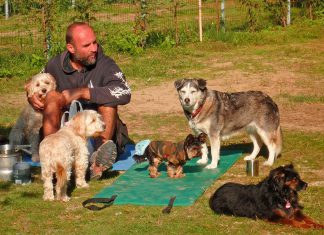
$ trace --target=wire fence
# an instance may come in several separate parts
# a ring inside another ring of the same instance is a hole
[[[0,8],[3,14],[0,18],[0,51],[11,50],[39,54],[50,51],[54,53],[61,51],[65,46],[64,38],[67,25],[76,20],[86,20],[93,26],[101,43],[112,43],[107,39],[110,37],[122,44],[122,39],[126,39],[131,40],[135,38],[137,44],[140,39],[136,39],[136,35],[143,33],[153,35],[150,39],[164,41],[168,39],[173,42],[180,43],[187,40],[189,36],[192,40],[199,41],[199,7],[198,0],[119,0],[91,1],[79,0],[66,1],[62,0],[58,1],[42,0],[44,1],[34,1],[33,4],[19,7],[19,4],[4,4],[9,1],[3,1],[3,5]],[[235,31],[244,30],[248,21],[247,12],[247,8],[241,5],[239,0],[201,0],[202,37],[206,34],[205,32],[211,29],[218,31],[222,28],[228,32]],[[46,12],[46,6],[51,7],[51,13]],[[297,11],[293,10],[291,14],[296,14]],[[11,2],[20,2],[17,0]],[[83,3],[78,5],[80,1]]]

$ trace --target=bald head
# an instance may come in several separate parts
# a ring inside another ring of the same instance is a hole
[[[87,23],[83,22],[75,22],[71,24],[67,27],[66,36],[66,44],[72,44],[74,39],[75,32],[79,32],[81,30],[87,29],[85,30],[91,29],[93,32],[93,28]]]

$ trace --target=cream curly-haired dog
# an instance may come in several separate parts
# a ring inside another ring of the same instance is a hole
[[[57,132],[45,137],[43,141],[41,142],[39,151],[40,157],[42,179],[44,182],[44,200],[54,200],[53,184],[52,182],[54,172],[56,175],[57,181],[55,189],[56,189],[56,200],[68,201],[70,198],[66,195],[67,188],[67,184],[70,179],[72,167],[74,167],[76,182],[76,187],[89,187],[85,180],[85,176],[89,161],[89,152],[87,146],[87,137],[95,137],[104,131],[105,127],[102,117],[98,112],[91,110],[84,110],[86,111],[79,112]]]
[[[27,104],[22,111],[20,115],[12,129],[9,135],[9,140],[10,144],[18,145],[27,143],[31,145],[32,161],[39,161],[39,146],[40,140],[39,131],[42,126],[43,122],[43,116],[42,112],[37,111],[29,104]],[[32,97],[36,93],[40,100],[44,101],[47,93],[56,89],[56,82],[53,76],[48,73],[41,73],[32,77],[29,82],[26,83],[25,87],[28,97]]]

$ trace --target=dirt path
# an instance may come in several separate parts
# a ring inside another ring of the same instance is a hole
[[[248,76],[236,71],[232,71],[220,79],[208,80],[207,82],[209,89],[215,89],[230,92],[252,90],[260,90],[272,96],[278,105],[281,113],[281,121],[283,129],[292,130],[310,131],[315,132],[324,132],[324,104],[314,103],[316,104],[298,103],[293,103],[288,101],[280,96],[282,94],[299,95],[297,94],[312,94],[314,95],[323,93],[323,84],[311,87],[300,87],[295,84],[302,79],[293,73],[282,71],[275,74],[261,75],[252,75]],[[147,115],[163,114],[184,115],[178,100],[177,94],[172,82],[167,82],[161,86],[152,87],[133,92],[131,104],[120,108],[122,114],[126,117],[127,121],[132,122],[131,117],[137,115],[149,114]]]

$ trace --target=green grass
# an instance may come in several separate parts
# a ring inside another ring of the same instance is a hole
[[[284,98],[288,100],[289,102],[298,103],[318,103],[323,104],[324,102],[324,96],[318,96],[300,95],[296,95],[283,94],[279,95],[280,98]]]
[[[217,181],[202,195],[194,205],[186,207],[174,207],[169,215],[162,214],[162,207],[146,206],[134,206],[130,205],[120,206],[114,205],[101,211],[95,212],[83,209],[81,203],[101,190],[103,186],[112,184],[118,177],[114,175],[101,181],[90,182],[90,188],[72,190],[72,200],[67,203],[42,201],[42,183],[38,180],[31,184],[23,186],[0,182],[0,234],[6,234],[18,233],[23,234],[60,234],[64,233],[75,234],[154,234],[158,233],[167,234],[251,234],[264,234],[268,232],[286,234],[321,234],[321,231],[314,231],[295,229],[285,226],[269,224],[263,221],[256,221],[249,219],[214,215],[208,206],[208,199],[213,191],[224,182],[235,180],[235,176],[239,176],[239,182],[256,182],[263,178],[268,172],[268,168],[262,168],[260,177],[252,178],[245,176],[244,169],[244,162],[241,158],[229,171]],[[300,193],[300,199],[305,207],[304,212],[318,221],[324,221],[324,214],[322,213],[323,201],[318,199],[324,194],[323,187],[313,186],[312,184],[320,179],[314,176],[314,172],[322,170],[324,159],[320,157],[324,150],[324,135],[316,133],[312,134],[284,132],[285,150],[281,158],[276,162],[275,166],[293,162],[303,178],[311,185],[307,190]],[[171,122],[169,117],[156,116],[155,121],[166,125]],[[151,125],[153,116],[145,118],[145,125]],[[174,122],[183,125],[180,118],[173,117]],[[170,133],[169,138],[173,138],[174,133]],[[170,130],[174,130],[174,126],[169,126]],[[237,139],[237,143],[242,142]]]

